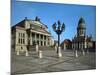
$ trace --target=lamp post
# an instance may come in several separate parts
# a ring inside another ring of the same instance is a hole
[[[58,57],[61,57],[62,56],[60,48],[60,35],[65,29],[65,24],[63,22],[62,26],[59,20],[58,19],[58,23],[56,24],[56,21],[52,26],[53,30],[55,31],[58,36],[58,46],[57,51]],[[59,24],[58,25],[57,27],[57,24]]]

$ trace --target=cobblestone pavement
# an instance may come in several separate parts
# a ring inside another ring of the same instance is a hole
[[[17,55],[16,54],[12,52],[11,61],[11,71],[12,75],[21,74],[27,74],[45,72],[52,72],[63,71],[67,71],[80,70],[84,70],[95,69],[96,67],[96,61],[95,54],[94,52],[90,52],[88,55],[87,53],[83,56],[81,52],[78,52],[79,57],[77,58],[76,59],[75,55],[73,51],[62,51],[62,55],[64,55],[60,58],[57,57],[57,53],[53,50],[47,50],[43,51],[43,58],[38,58],[37,53],[35,51],[31,51],[29,52],[29,56],[25,56],[25,54]]]

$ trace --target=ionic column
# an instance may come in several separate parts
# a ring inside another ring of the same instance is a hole
[[[48,36],[46,36],[46,46],[48,46]]]
[[[43,36],[43,43],[42,41],[44,47],[44,34]]]
[[[48,35],[48,37],[49,41],[48,39],[49,45],[47,46],[50,46],[50,40]]]
[[[50,36],[49,43],[50,41],[50,47],[52,42],[51,43],[51,38]]]
[[[40,39],[40,33],[39,35],[39,46],[41,46],[41,39],[40,41],[41,37]]]
[[[30,45],[32,45],[32,33],[30,31]]]

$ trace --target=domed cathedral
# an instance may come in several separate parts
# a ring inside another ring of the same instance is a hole
[[[81,17],[79,20],[77,30],[77,36],[80,37],[84,37],[86,33],[86,28],[84,19]]]
[[[77,31],[77,35],[75,35],[75,36],[72,40],[72,48],[75,49],[79,50],[86,49],[92,47],[92,36],[90,39],[90,37],[86,35],[86,30],[85,19],[84,21],[83,17],[81,17],[78,22]]]

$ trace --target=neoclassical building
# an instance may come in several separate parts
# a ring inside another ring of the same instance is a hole
[[[36,44],[38,44],[40,46],[51,46],[55,43],[54,42],[53,40],[50,32],[48,32],[48,28],[47,25],[43,24],[40,20],[40,18],[36,17],[35,20],[27,19],[27,17],[25,17],[25,19],[13,26],[12,25],[11,32],[11,40],[12,44],[11,42],[12,46],[11,44],[13,50],[18,51],[16,50],[23,51],[32,49],[35,45]]]
[[[75,36],[72,40],[72,48],[75,49],[79,50],[84,49],[90,48],[93,47],[93,43],[92,36],[90,36],[86,35],[86,27],[85,20],[81,17],[79,20],[77,28],[77,35],[75,35]]]

